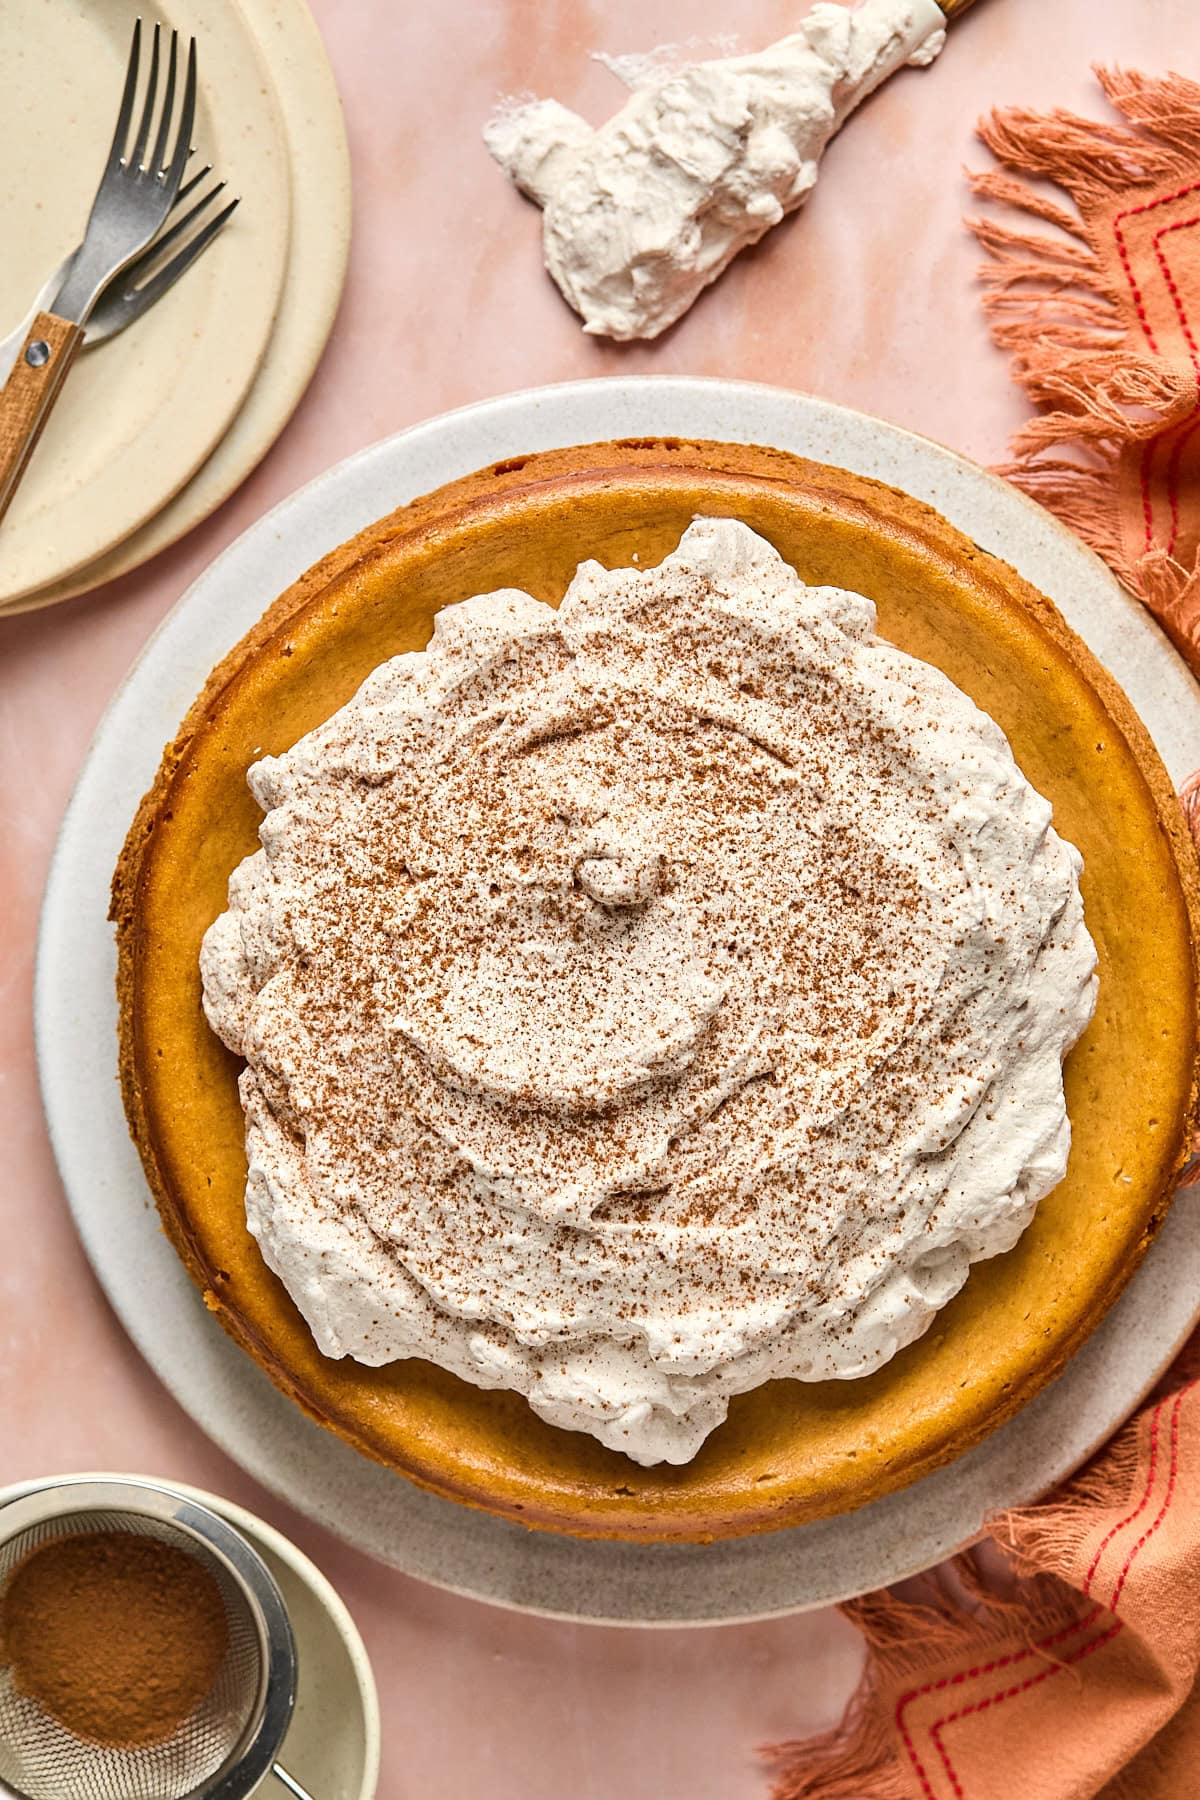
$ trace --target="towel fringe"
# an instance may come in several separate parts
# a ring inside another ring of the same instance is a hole
[[[768,1746],[761,1754],[779,1772],[771,1790],[772,1800],[911,1800],[911,1789],[898,1756],[892,1729],[868,1668],[838,1727],[811,1740]]]
[[[1136,128],[1086,119],[1060,108],[1046,115],[1018,107],[994,111],[979,123],[979,134],[994,156],[1009,168],[1054,183],[1071,195],[1085,220],[1089,211],[1109,198],[1135,188],[1181,179],[1193,171],[1200,148],[1200,84],[1174,72],[1162,77],[1097,65],[1093,70],[1108,100]],[[1009,189],[1002,197],[1040,216],[1048,216]]]
[[[1102,1456],[1082,1469],[1055,1498],[1031,1507],[1010,1510],[993,1520],[989,1527],[998,1545],[1007,1553],[1017,1574],[1023,1578],[1047,1572],[1053,1577],[1067,1577],[1077,1562],[1081,1533],[1095,1528],[1098,1516],[1127,1510],[1139,1478],[1141,1423],[1135,1418],[1105,1446]]]
[[[894,1723],[897,1704],[905,1693],[954,1668],[964,1655],[979,1659],[1011,1649],[1015,1638],[1052,1664],[1059,1660],[1037,1641],[1052,1638],[1093,1609],[1076,1591],[1051,1575],[1015,1580],[1011,1595],[997,1594],[994,1575],[981,1575],[970,1550],[953,1559],[952,1563],[905,1584],[909,1597],[902,1598],[887,1590],[847,1603],[841,1610],[867,1640],[868,1656],[863,1674],[838,1726],[814,1738],[764,1747],[761,1753],[777,1773],[771,1800],[913,1800],[912,1771],[901,1750]]]
[[[1200,578],[1158,545],[1137,556],[1128,549],[1122,527],[1120,465],[1123,454],[1193,419],[1200,401],[1196,371],[1140,353],[1132,345],[1125,299],[1106,274],[1090,221],[1120,194],[1193,175],[1200,155],[1200,84],[1176,73],[1154,78],[1134,71],[1096,67],[1099,84],[1128,124],[1097,123],[1063,111],[1045,115],[1017,108],[994,112],[979,125],[980,137],[1007,168],[971,174],[973,192],[1051,226],[1052,232],[1032,231],[990,216],[967,220],[990,260],[980,269],[984,308],[994,342],[1012,358],[1013,373],[1039,411],[1013,437],[1012,460],[997,470],[1093,546],[1125,584],[1141,597],[1193,670],[1200,672]],[[1012,172],[1055,183],[1074,200],[1074,212]]]

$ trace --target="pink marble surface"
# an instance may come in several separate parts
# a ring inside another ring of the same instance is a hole
[[[809,208],[745,257],[661,344],[623,349],[586,340],[540,271],[537,214],[508,189],[480,146],[479,127],[500,92],[550,92],[598,120],[619,94],[589,50],[635,50],[730,29],[747,48],[789,30],[801,9],[782,0],[748,0],[734,13],[713,0],[447,0],[423,8],[376,0],[318,0],[315,7],[347,108],[356,190],[355,233],[345,299],[326,357],[298,413],[265,463],[223,509],[169,553],[103,592],[0,625],[0,1125],[6,1175],[0,1184],[0,1482],[92,1466],[180,1477],[244,1502],[292,1533],[338,1584],[359,1621],[378,1672],[384,1719],[383,1800],[441,1800],[484,1791],[494,1800],[609,1799],[747,1800],[765,1789],[753,1746],[832,1719],[858,1668],[857,1639],[828,1611],[755,1626],[683,1632],[597,1630],[510,1616],[435,1592],[377,1567],[265,1495],[202,1436],[143,1366],[97,1289],[72,1230],[41,1119],[31,1043],[30,988],[38,903],[58,822],[97,717],[151,629],[216,553],[279,498],[351,450],[448,407],[510,389],[607,372],[717,373],[793,385],[885,416],[991,462],[1025,409],[980,324],[961,165],[977,159],[972,123],[993,102],[1096,107],[1090,61],[1198,69],[1200,33],[1195,0],[986,0],[958,27],[933,71],[900,75],[868,105],[833,148]]]

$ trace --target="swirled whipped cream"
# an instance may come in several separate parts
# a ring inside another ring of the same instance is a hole
[[[1095,953],[1081,912],[1079,853],[1052,830],[1050,805],[1023,778],[999,727],[939,672],[878,639],[871,602],[835,588],[808,588],[763,538],[733,519],[703,519],[656,569],[580,567],[558,611],[515,589],[474,597],[440,612],[429,649],[385,662],[329,721],[248,773],[264,816],[260,848],[231,877],[228,910],[207,932],[201,957],[206,1014],[244,1066],[248,1224],[327,1355],[376,1364],[422,1356],[483,1387],[515,1388],[552,1424],[588,1432],[641,1463],[687,1462],[726,1414],[729,1397],[771,1379],[866,1375],[915,1338],[965,1282],[971,1262],[1010,1249],[1065,1166],[1069,1140],[1060,1064],[1093,1012]]]
[[[644,58],[625,106],[598,130],[553,99],[504,105],[483,132],[490,153],[520,189],[544,209],[543,246],[546,268],[589,333],[624,340],[655,337],[678,319],[741,251],[803,203],[815,185],[820,156],[849,113],[903,63],[929,64],[943,45],[945,16],[934,0],[863,0],[854,10],[825,2],[812,8],[795,33],[754,54],[710,59],[672,72]]]

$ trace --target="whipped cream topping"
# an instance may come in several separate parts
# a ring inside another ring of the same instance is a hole
[[[801,204],[815,186],[819,160],[828,142],[855,106],[904,63],[930,63],[944,42],[945,17],[935,0],[863,0],[853,11],[836,4],[815,5],[795,33],[757,53],[707,60],[673,72],[644,61],[627,104],[598,130],[553,99],[503,107],[483,132],[487,149],[520,189],[544,208],[543,243],[546,267],[570,305],[583,317],[585,332],[621,340],[654,338],[679,318],[737,254]]]
[[[869,600],[809,586],[743,523],[707,518],[655,569],[580,567],[558,611],[515,589],[475,597],[440,612],[429,649],[384,663],[328,722],[248,773],[264,816],[260,848],[231,877],[228,910],[206,933],[201,961],[207,1017],[245,1065],[248,1224],[327,1355],[376,1364],[419,1355],[481,1386],[514,1388],[552,1424],[586,1431],[641,1463],[687,1462],[726,1414],[729,1397],[775,1377],[859,1377],[922,1333],[979,1259],[1009,1249],[1064,1171],[1069,1141],[1060,1062],[1092,1015],[1095,955],[1082,915],[1079,853],[1052,830],[1050,805],[1022,777],[1002,731],[942,674],[878,639]]]

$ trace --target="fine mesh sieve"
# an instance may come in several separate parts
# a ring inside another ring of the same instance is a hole
[[[245,1800],[269,1771],[299,1800],[310,1799],[274,1760],[291,1718],[296,1686],[296,1647],[283,1598],[269,1569],[245,1538],[216,1513],[169,1489],[133,1480],[65,1480],[37,1489],[0,1507],[0,1598],[21,1562],[46,1542],[87,1532],[124,1533],[155,1539],[191,1555],[215,1581],[224,1608],[227,1638],[222,1660],[207,1694],[164,1743],[134,1748],[104,1746],[79,1739],[15,1686],[11,1669],[0,1663],[0,1800],[200,1800]]]

